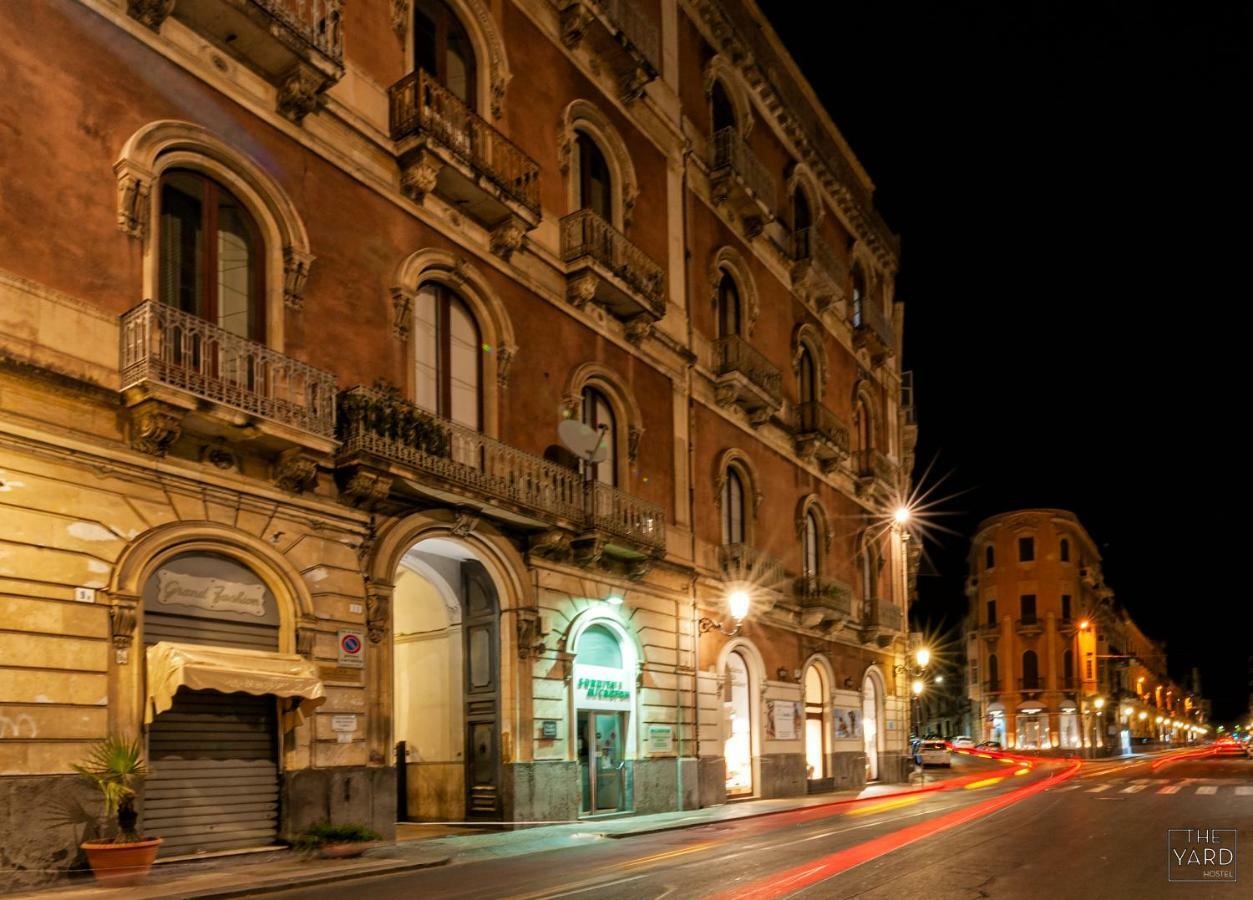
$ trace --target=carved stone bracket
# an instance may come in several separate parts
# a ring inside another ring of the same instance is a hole
[[[578,309],[582,309],[595,298],[599,278],[594,274],[589,273],[570,280],[567,285],[567,300]]]
[[[650,557],[645,557],[641,559],[633,561],[627,565],[626,572],[627,577],[632,581],[640,581],[647,577],[653,566],[654,560]]]
[[[467,537],[474,531],[478,524],[479,520],[479,516],[476,511],[464,508],[460,508],[455,511],[455,520],[451,530],[454,535],[463,538]]]
[[[153,31],[159,31],[160,27],[164,21],[172,13],[176,0],[127,0],[127,11],[128,15]]]
[[[296,493],[301,493],[312,488],[316,483],[318,468],[317,461],[297,448],[282,452],[274,468],[274,481],[277,486],[284,490]]]
[[[537,557],[557,561],[562,561],[568,558],[571,552],[571,539],[568,533],[554,528],[531,536],[529,542],[529,553]]]
[[[628,426],[628,458],[631,463],[637,460],[642,437],[643,429],[635,424]]]
[[[379,585],[367,585],[367,599],[366,622],[369,639],[374,643],[382,641],[388,633],[389,627],[392,588]]]
[[[730,384],[721,384],[715,386],[715,401],[718,406],[724,408],[728,408],[734,404],[737,396],[737,391],[734,385]]]
[[[405,341],[409,335],[413,304],[416,295],[414,291],[406,287],[397,285],[392,287],[391,292],[393,307],[393,334],[398,340]]]
[[[579,538],[571,542],[571,546],[575,564],[584,567],[592,567],[600,561],[604,553],[605,543],[602,538],[588,536]]]
[[[297,124],[301,123],[304,117],[320,108],[324,101],[322,93],[328,85],[326,76],[309,66],[298,63],[283,79],[278,89],[277,100],[277,108],[280,114]]]
[[[181,433],[182,412],[157,401],[149,399],[130,409],[128,429],[129,442],[133,448],[148,455],[163,456],[178,439]]]
[[[313,255],[286,245],[283,249],[284,267],[284,302],[287,307],[297,310],[302,310],[305,285],[309,269],[314,259]]]
[[[510,371],[515,354],[514,349],[507,347],[498,347],[496,351],[497,371],[497,382],[499,387],[503,389],[508,387]]]
[[[638,346],[652,333],[654,322],[649,315],[639,315],[627,320],[625,327],[625,335],[628,341]]]
[[[746,239],[750,241],[762,233],[765,223],[764,217],[757,215],[746,215],[741,218],[742,229]]]
[[[593,14],[586,4],[577,0],[564,0],[560,13],[561,34],[563,43],[570,49],[576,49],[582,41],[588,27],[593,19]]]
[[[115,597],[109,611],[110,629],[111,640],[116,650],[123,651],[128,650],[132,645],[137,622],[138,598],[124,597]]]
[[[392,0],[391,19],[392,29],[401,40],[405,38],[408,27],[410,3],[409,0]]]
[[[438,160],[423,150],[406,157],[401,163],[401,173],[400,184],[402,192],[412,200],[421,203],[426,195],[435,189],[441,165]]]
[[[523,222],[517,218],[511,216],[494,228],[491,232],[490,248],[492,253],[509,262],[515,251],[524,250],[526,241],[526,228]]]
[[[340,485],[341,496],[354,506],[363,509],[373,509],[388,498],[394,478],[389,475],[358,467]]]
[[[296,627],[296,653],[308,659],[313,656],[318,631],[316,620],[303,619]]]
[[[762,406],[748,413],[749,426],[755,429],[760,427],[768,422],[771,416],[770,408]]]
[[[535,609],[524,608],[516,610],[517,620],[517,647],[519,658],[525,660],[542,654],[547,648],[543,639],[547,633],[543,631],[539,611]]]
[[[143,240],[145,238],[150,211],[151,176],[137,171],[129,164],[121,163],[114,168],[117,176],[117,224],[120,230],[129,235]]]
[[[625,104],[629,105],[641,98],[645,91],[646,86],[655,78],[655,74],[642,66],[635,66],[622,73],[619,77],[619,87],[620,97]]]

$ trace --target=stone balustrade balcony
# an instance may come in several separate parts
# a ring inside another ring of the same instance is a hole
[[[652,323],[666,315],[663,268],[592,210],[583,209],[561,219],[561,251],[568,278],[567,296],[572,304],[581,307],[590,302],[596,302],[627,323],[629,335],[638,338],[646,334]]]
[[[747,413],[753,426],[761,425],[782,408],[782,377],[779,369],[743,338],[734,335],[716,339],[713,347],[716,403],[725,408],[736,404]]]

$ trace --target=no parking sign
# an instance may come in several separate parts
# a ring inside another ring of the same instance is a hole
[[[361,632],[354,630],[339,630],[338,635],[338,665],[342,667],[363,668],[364,664],[365,644]]]

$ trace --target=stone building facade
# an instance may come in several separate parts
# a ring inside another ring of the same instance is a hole
[[[0,6],[4,54],[0,275],[0,853],[16,884],[73,864],[91,816],[71,766],[107,733],[142,736],[153,771],[142,793],[143,818],[168,855],[263,845],[323,818],[364,822],[389,835],[399,819],[525,821],[698,807],[740,796],[783,796],[901,778],[908,715],[899,666],[910,576],[907,543],[886,514],[908,490],[915,431],[899,361],[903,308],[893,295],[899,243],[873,209],[873,184],[752,0],[217,0],[50,0]],[[747,592],[750,611],[737,627],[726,610],[732,592]]]
[[[972,541],[967,591],[970,605],[966,621],[966,691],[978,740],[994,740],[1017,749],[1101,755],[1129,751],[1132,742],[1189,743],[1201,736],[1205,719],[1201,698],[1170,680],[1164,648],[1144,635],[1103,579],[1099,549],[1073,513],[1054,509],[1031,509],[996,515],[981,523]]]

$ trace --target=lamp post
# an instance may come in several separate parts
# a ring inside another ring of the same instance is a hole
[[[895,666],[896,675],[903,677],[908,675],[912,680],[911,684],[910,731],[912,735],[916,727],[920,732],[923,724],[914,714],[914,704],[920,703],[920,699],[925,689],[925,681],[927,669],[931,656],[929,649],[923,647],[915,650],[912,657],[913,665],[904,664]]]
[[[730,591],[727,597],[727,608],[733,624],[729,631],[725,622],[716,621],[708,617],[701,617],[698,622],[699,629],[702,634],[715,630],[729,637],[737,635],[740,631],[751,606],[751,598],[747,591],[740,589]]]

